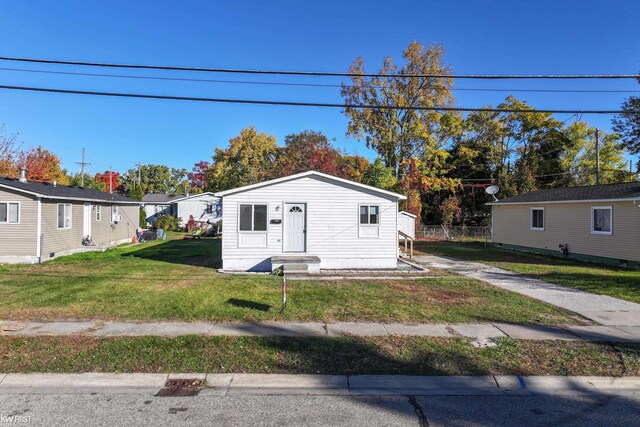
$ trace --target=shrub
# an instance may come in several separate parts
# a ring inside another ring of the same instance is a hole
[[[180,218],[177,218],[170,215],[165,215],[161,214],[156,216],[156,217],[152,224],[154,228],[159,229],[163,229],[167,231],[175,231],[179,228]]]

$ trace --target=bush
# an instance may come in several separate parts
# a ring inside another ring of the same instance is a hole
[[[165,215],[161,214],[156,216],[156,217],[152,224],[154,228],[159,229],[163,229],[166,231],[175,231],[179,229],[180,218],[177,218],[170,215]]]

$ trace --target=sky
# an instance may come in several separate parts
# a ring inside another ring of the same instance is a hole
[[[345,72],[356,57],[362,56],[367,71],[377,71],[386,55],[400,60],[402,50],[415,40],[423,44],[440,43],[447,49],[445,60],[459,74],[637,74],[640,69],[640,0],[472,1],[348,1],[344,0],[196,1],[45,1],[3,0],[0,4],[0,56],[80,61],[249,69]],[[124,172],[139,162],[191,169],[195,162],[210,159],[215,147],[223,147],[247,125],[276,136],[281,145],[286,135],[308,129],[321,131],[348,153],[376,157],[364,142],[345,137],[348,121],[340,109],[199,103],[24,92],[0,90],[0,123],[26,147],[40,145],[59,155],[69,172],[78,172],[82,146],[86,149],[91,174],[111,168]],[[251,81],[340,84],[341,78],[196,74],[181,72],[116,70],[0,61],[0,84],[87,90],[207,97],[341,103],[338,87],[308,87],[200,82],[156,81],[107,77],[42,74],[12,69]],[[635,80],[595,81],[493,81],[457,80],[456,89],[606,89],[629,91],[622,93],[552,93],[453,91],[459,106],[497,105],[510,94],[538,108],[617,109],[628,95],[639,95],[640,86]],[[582,119],[605,131],[610,130],[610,116],[585,115]],[[568,115],[558,115],[559,120],[575,120]]]

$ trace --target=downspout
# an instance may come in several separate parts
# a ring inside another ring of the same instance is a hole
[[[36,255],[38,259],[38,263],[42,263],[42,238],[43,240],[42,231],[42,207],[41,198],[37,198],[37,212],[36,243]]]

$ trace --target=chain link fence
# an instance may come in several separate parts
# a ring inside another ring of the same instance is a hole
[[[491,226],[453,226],[448,229],[448,238],[442,226],[438,225],[426,225],[417,231],[416,239],[443,240],[474,240],[491,241]]]

